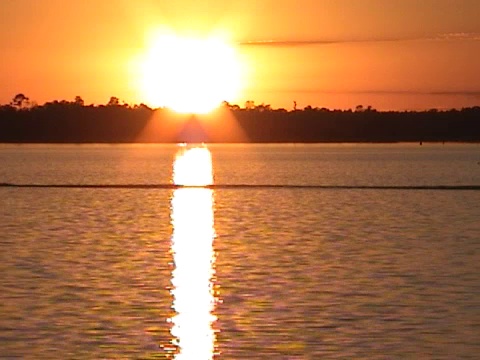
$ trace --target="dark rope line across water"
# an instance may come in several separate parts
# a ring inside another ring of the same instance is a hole
[[[198,188],[217,189],[306,189],[329,190],[446,190],[463,191],[461,190],[476,191],[480,191],[480,185],[424,185],[402,186],[389,185],[385,186],[379,185],[305,185],[257,184],[218,184],[202,186],[190,186],[171,184],[28,184],[0,183],[0,187],[21,188],[63,188],[72,189],[76,188],[85,189],[167,189]]]

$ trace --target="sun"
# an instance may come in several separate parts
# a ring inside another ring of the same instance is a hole
[[[207,113],[219,106],[224,101],[234,101],[242,88],[242,69],[241,62],[235,47],[219,37],[198,38],[185,37],[172,33],[163,33],[156,35],[141,64],[141,76],[140,89],[142,97],[149,105],[156,107],[167,107],[177,112],[202,114]]]

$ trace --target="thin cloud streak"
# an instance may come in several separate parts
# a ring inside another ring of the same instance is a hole
[[[451,90],[429,91],[425,91],[411,90],[413,91],[405,90],[368,90],[364,91],[356,91],[344,92],[342,93],[355,94],[362,94],[385,95],[429,95],[444,96],[442,95],[449,96],[467,96],[480,97],[480,90]]]
[[[309,40],[287,40],[283,41],[273,40],[256,40],[250,41],[241,42],[237,45],[243,46],[274,47],[288,47],[305,46],[324,45],[353,42],[354,41],[337,41]]]
[[[315,89],[282,89],[274,90],[264,89],[260,92],[290,93],[309,94],[342,95],[402,95],[409,96],[413,95],[436,96],[459,96],[476,97],[480,98],[480,90],[461,90],[457,91],[445,90],[432,91],[402,90],[373,90],[351,91],[334,91]]]
[[[348,39],[326,40],[258,40],[242,41],[237,44],[241,46],[264,47],[295,47],[329,45],[338,44],[361,43],[399,42],[416,41],[480,41],[480,33],[443,33],[432,36],[416,37],[402,37],[382,38],[360,39]]]

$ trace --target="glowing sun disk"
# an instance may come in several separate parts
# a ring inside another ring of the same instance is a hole
[[[146,101],[154,106],[167,107],[175,111],[183,113],[206,113],[212,110],[225,100],[230,101],[234,100],[241,88],[241,64],[233,46],[218,38],[209,38],[203,39],[182,37],[172,34],[163,34],[156,37],[141,66],[142,71],[141,90]]]

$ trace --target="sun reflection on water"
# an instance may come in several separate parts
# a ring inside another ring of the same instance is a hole
[[[175,190],[171,202],[171,214],[173,229],[172,242],[171,246],[175,268],[172,272],[172,283],[173,307],[175,314],[171,320],[172,324],[171,333],[174,338],[173,342],[177,349],[175,359],[185,360],[196,359],[213,359],[215,348],[215,332],[212,326],[216,319],[213,313],[215,305],[214,273],[215,255],[213,247],[213,242],[215,235],[213,205],[213,190],[206,188],[181,188]],[[176,185],[201,186],[213,184],[211,153],[206,147],[182,147],[177,153],[173,167],[173,180]]]
[[[173,183],[177,185],[194,186],[203,186],[213,184],[213,174],[211,154],[207,147],[203,146],[199,147],[189,147],[185,145],[181,145],[180,149],[177,153],[174,163],[173,176]]]

